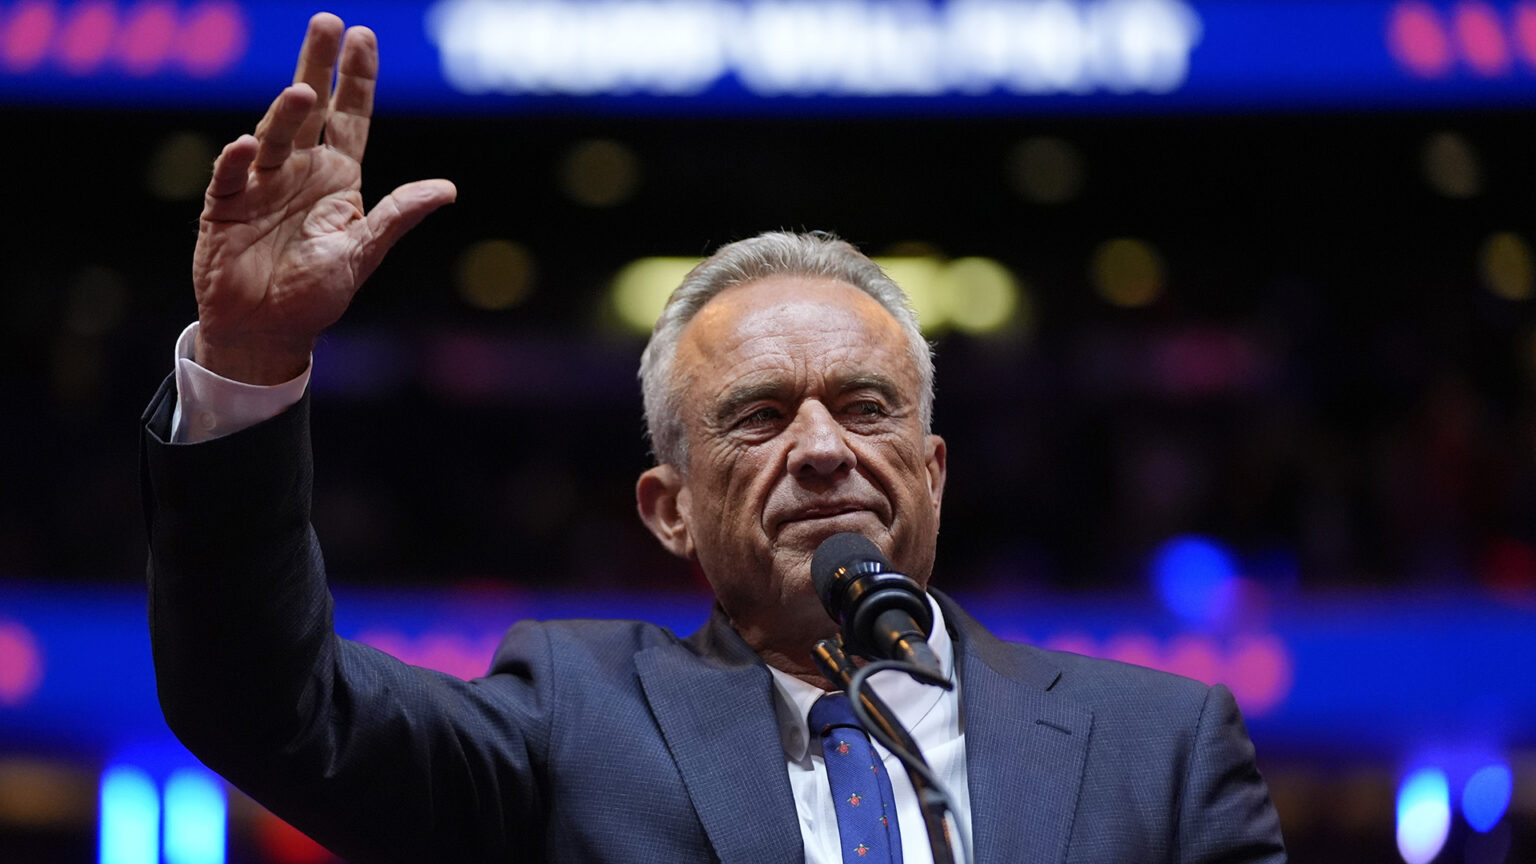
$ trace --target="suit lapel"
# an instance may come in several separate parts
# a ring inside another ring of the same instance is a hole
[[[708,625],[686,643],[654,647],[637,654],[637,666],[645,696],[663,734],[699,818],[721,862],[799,862],[804,860],[799,825],[774,712],[770,672],[717,612]]]
[[[1049,692],[1060,674],[1043,651],[999,641],[944,597],[944,616],[956,626],[960,670],[973,843],[977,862],[1023,862],[1053,864],[1064,861],[1085,768],[1093,717],[1089,710],[1055,697]]]

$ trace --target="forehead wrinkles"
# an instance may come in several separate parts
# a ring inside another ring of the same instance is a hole
[[[866,316],[842,305],[801,303],[749,311],[732,317],[727,309],[713,319],[699,322],[702,326],[685,340],[689,357],[689,387],[700,387],[699,395],[714,401],[748,390],[778,396],[825,387],[835,391],[854,381],[882,381],[893,389],[906,382],[915,387],[915,375],[905,351],[905,342],[897,322],[878,319],[874,327]]]

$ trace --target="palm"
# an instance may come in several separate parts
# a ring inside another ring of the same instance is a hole
[[[352,261],[359,239],[355,227],[362,219],[359,163],[324,148],[297,155],[232,198],[209,202],[194,258],[194,283],[202,326],[225,331],[237,328],[255,334],[315,334],[341,316],[360,282]]]
[[[395,241],[432,210],[455,197],[452,185],[443,180],[419,181],[398,188],[365,214],[361,196],[361,164],[371,113],[378,52],[371,32],[357,27],[342,36],[342,23],[335,16],[320,14],[311,20],[293,85],[280,94],[254,132],[228,144],[215,163],[206,198],[194,260],[194,288],[199,310],[197,360],[215,372],[250,383],[273,384],[302,371],[316,336],[343,314],[357,290]],[[328,103],[316,94],[328,89],[340,47],[340,74]]]

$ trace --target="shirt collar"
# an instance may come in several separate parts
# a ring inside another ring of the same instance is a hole
[[[784,750],[790,762],[803,762],[809,749],[808,714],[812,706],[826,691],[796,677],[769,666],[774,681],[775,709]],[[893,711],[904,726],[911,728],[936,705],[946,692],[940,688],[920,683],[900,670],[886,670],[873,675],[867,680],[876,693]],[[934,617],[933,630],[928,640],[939,662],[943,676],[953,684],[955,680],[953,643],[946,627],[942,611],[930,595],[928,601]]]

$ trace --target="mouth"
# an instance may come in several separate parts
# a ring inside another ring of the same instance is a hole
[[[874,509],[860,503],[839,503],[819,505],[798,510],[778,520],[777,524],[780,529],[791,524],[824,520],[831,520],[846,516],[857,514],[875,515]]]

